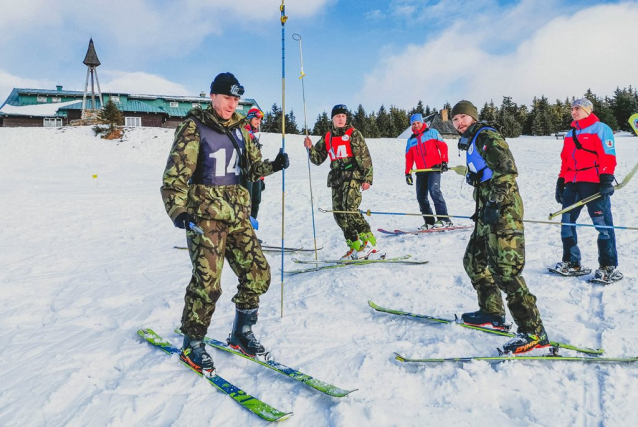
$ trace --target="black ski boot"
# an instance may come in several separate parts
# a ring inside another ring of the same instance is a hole
[[[464,313],[461,317],[464,323],[475,326],[485,326],[501,330],[508,330],[511,325],[505,324],[505,316],[487,313],[480,310],[475,312]]]
[[[183,362],[196,371],[211,377],[215,369],[213,359],[206,351],[204,343],[200,340],[195,340],[185,335],[183,342],[182,350],[180,354],[180,358]]]
[[[265,349],[256,338],[253,333],[251,327],[257,323],[258,315],[258,309],[245,310],[237,309],[232,331],[228,339],[228,343],[230,347],[241,352],[247,356],[253,358],[258,357],[267,360],[268,354]]]
[[[539,334],[523,333],[519,332],[503,346],[504,353],[520,354],[528,352],[536,348],[542,348],[549,347],[551,344],[543,327]]]

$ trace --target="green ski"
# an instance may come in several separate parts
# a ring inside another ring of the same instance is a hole
[[[231,397],[242,406],[260,417],[268,421],[279,421],[288,418],[292,413],[286,413],[278,410],[248,394],[216,374],[211,377],[206,376],[194,370],[192,371],[207,379],[212,385],[225,394]],[[151,329],[141,329],[136,332],[152,345],[168,354],[175,354],[179,355],[180,350],[175,347],[165,340]],[[188,367],[192,370],[189,365],[184,364]]]
[[[390,314],[412,317],[435,323],[448,324],[452,324],[466,328],[477,330],[488,333],[509,337],[514,337],[516,334],[502,330],[498,330],[484,327],[469,325],[455,319],[454,320],[434,317],[426,315],[418,314],[397,310],[385,308],[377,305],[372,301],[368,301],[368,303],[374,310]],[[604,353],[604,349],[596,349],[584,347],[580,347],[565,343],[550,341],[550,344],[554,347],[567,349],[583,353],[590,354],[600,355]]]
[[[429,261],[408,260],[408,256],[396,257],[398,258],[380,259],[370,260],[366,259],[362,260],[351,260],[343,262],[339,261],[320,261],[317,263],[331,263],[326,265],[316,265],[318,266],[302,269],[284,271],[285,274],[293,275],[303,273],[343,267],[365,265],[381,263],[390,264],[424,265]],[[311,261],[309,262],[303,262],[314,264],[318,261]],[[298,260],[294,262],[300,261]]]
[[[638,357],[624,358],[607,358],[591,356],[563,356],[550,354],[543,356],[508,356],[504,355],[498,356],[474,357],[435,358],[423,358],[417,359],[407,358],[395,352],[395,359],[401,362],[410,363],[433,363],[456,362],[486,361],[491,362],[520,361],[539,361],[560,361],[577,362],[600,363],[617,363],[638,362]]]

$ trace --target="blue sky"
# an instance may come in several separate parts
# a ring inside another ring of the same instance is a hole
[[[601,95],[611,95],[616,86],[638,86],[638,59],[632,50],[638,37],[638,2],[581,0],[577,2],[558,0],[535,1],[459,0],[420,1],[288,0],[286,4],[286,111],[293,109],[300,126],[303,122],[299,45],[291,37],[294,32],[302,35],[308,121],[312,126],[318,114],[338,103],[345,103],[353,110],[361,103],[368,112],[393,105],[409,109],[419,101],[437,107],[466,98],[480,106],[491,99],[500,104],[504,95],[513,96],[516,102],[529,104],[534,95],[545,95],[552,100],[582,94],[588,88]],[[102,64],[98,69],[103,91],[195,95],[208,90],[212,78],[219,72],[232,71],[246,88],[246,97],[255,98],[265,111],[274,103],[281,105],[281,49],[280,0],[236,0],[232,2],[193,0],[56,0],[0,0],[0,103],[14,87],[23,87],[83,89],[86,70],[82,63],[91,36]]]

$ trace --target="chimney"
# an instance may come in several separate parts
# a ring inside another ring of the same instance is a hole
[[[448,110],[444,108],[444,109],[441,110],[441,118],[443,122],[447,122],[448,120]]]
[[[57,91],[62,91],[63,87],[62,85],[57,85],[56,87]]]

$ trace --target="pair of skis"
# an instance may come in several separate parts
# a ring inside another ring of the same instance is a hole
[[[400,257],[377,259],[340,260],[300,260],[293,257],[292,261],[301,264],[312,264],[316,265],[313,267],[284,271],[285,274],[291,275],[337,268],[352,266],[357,266],[381,263],[388,264],[424,265],[428,263],[428,261],[410,259],[411,255],[398,256]]]
[[[500,354],[497,356],[441,358],[407,358],[395,352],[395,359],[401,362],[412,363],[466,362],[476,360],[481,360],[493,362],[498,362],[512,360],[541,360],[595,362],[601,363],[606,362],[634,362],[638,361],[638,357],[622,358],[608,358],[596,357],[603,354],[605,350],[576,346],[571,344],[553,341],[549,341],[552,347],[552,351],[546,356],[515,356]],[[486,327],[477,326],[466,324],[456,319],[448,319],[413,313],[401,310],[391,309],[379,306],[372,301],[368,301],[369,306],[379,312],[422,319],[433,323],[446,324],[451,324],[466,328],[497,335],[509,337],[513,337],[516,335],[505,330],[499,330]],[[586,354],[588,356],[564,356],[558,355],[558,348],[562,348]]]
[[[209,377],[197,371],[192,370],[197,374],[205,378],[211,385],[232,398],[243,407],[267,421],[281,421],[291,416],[293,412],[283,412],[273,407],[251,395],[224,379],[216,373]],[[277,372],[333,397],[343,397],[356,390],[345,390],[314,378],[287,366],[271,360],[265,361],[249,357],[240,352],[232,349],[228,344],[206,337],[202,341],[213,347],[244,358],[269,368]],[[141,329],[136,332],[149,343],[168,354],[175,354],[179,355],[180,351],[166,340],[150,329]],[[179,330],[174,331],[181,334]]]

